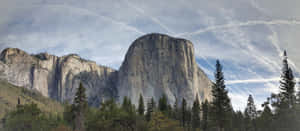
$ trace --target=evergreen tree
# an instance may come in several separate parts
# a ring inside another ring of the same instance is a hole
[[[84,116],[88,105],[87,104],[86,96],[85,92],[85,88],[83,86],[81,82],[78,89],[75,95],[73,106],[72,104],[73,110],[71,111],[73,111],[75,119],[74,119],[75,121],[74,126],[74,130],[79,131],[83,131],[85,130],[85,126],[84,122],[85,120],[85,116]]]
[[[3,130],[0,126],[0,130],[11,131],[31,131],[50,130],[49,128],[54,128],[50,126],[50,124],[54,124],[54,122],[49,120],[45,118],[45,116],[40,109],[37,104],[33,103],[29,104],[25,104],[21,106],[20,107],[19,105],[17,109],[13,111],[8,113],[5,117],[6,117],[4,123],[0,123],[5,125]]]
[[[198,98],[198,94],[197,93],[196,98],[193,104],[192,111],[192,127],[195,129],[200,128],[200,103]]]
[[[225,126],[229,124],[230,122],[230,115],[233,109],[232,108],[231,104],[230,99],[228,96],[228,92],[225,85],[224,78],[222,70],[222,66],[219,61],[218,59],[216,62],[216,63],[215,82],[213,83],[212,90],[213,99],[212,104],[212,109],[211,107],[212,113],[212,120],[216,126],[218,130],[219,131],[223,131],[225,130]]]
[[[123,101],[122,105],[121,110],[118,117],[114,121],[118,122],[121,127],[126,129],[129,130],[133,130],[135,126],[136,122],[136,111],[135,106],[131,103],[131,99],[126,96],[125,96],[123,100]]]
[[[296,100],[297,104],[300,105],[300,88],[299,86],[298,91],[296,97],[297,97]],[[300,85],[300,83],[297,84]]]
[[[154,111],[156,107],[156,104],[153,97],[152,97],[150,101],[150,103],[149,101],[147,105],[146,120],[149,121],[151,120],[151,116]]]
[[[256,130],[256,125],[255,120],[257,116],[257,112],[256,109],[252,95],[249,95],[246,108],[244,112],[245,118],[246,131],[252,131]]]
[[[173,116],[174,112],[171,104],[168,104],[167,109],[167,114],[166,114],[169,118],[173,118]]]
[[[180,120],[180,115],[179,117],[180,112],[179,114],[178,100],[176,96],[175,102],[173,106],[173,116],[172,114],[173,119],[178,120]]]
[[[277,130],[288,130],[290,131],[297,130],[297,128],[293,126],[297,125],[296,120],[297,122],[297,115],[295,110],[294,109],[296,105],[295,81],[294,76],[292,70],[289,66],[288,64],[288,60],[286,51],[284,51],[283,65],[282,70],[280,84],[280,90],[279,94],[273,94],[271,95],[271,99],[269,99],[269,101],[275,110],[273,111],[275,111],[273,119],[274,119],[273,124],[272,126]]]
[[[125,96],[123,100],[122,107],[123,110],[127,112],[131,112],[135,109],[134,108],[132,104],[130,99],[126,96]]]
[[[20,98],[18,96],[17,103],[17,107],[16,105],[17,109],[21,107],[22,106],[21,103]]]
[[[168,109],[168,104],[167,97],[164,93],[160,99],[159,98],[158,108],[160,111],[166,114]]]
[[[189,131],[190,130],[192,129],[192,113],[191,109],[187,108],[186,113],[186,118],[185,116],[186,120],[185,129]]]
[[[183,131],[183,130],[180,126],[178,121],[175,121],[168,118],[162,113],[158,111],[153,113],[153,117],[151,119],[148,123],[148,127],[147,129],[143,129],[143,130],[154,131]]]
[[[139,100],[138,111],[139,115],[144,115],[145,110],[144,101],[142,94],[140,94]]]
[[[203,102],[201,107],[202,109],[202,115],[201,128],[203,131],[207,131],[208,129],[208,123],[209,109],[209,103],[206,99],[204,103]]]
[[[283,65],[281,77],[280,86],[280,97],[281,95],[280,101],[282,105],[280,106],[286,106],[286,108],[292,108],[296,101],[295,90],[295,83],[294,76],[292,70],[289,66],[288,64],[288,60],[286,51],[284,51]]]
[[[153,110],[153,112],[156,108],[156,103],[153,97],[151,99],[151,103]]]
[[[187,111],[188,113],[187,108],[187,103],[185,99],[185,98],[182,99],[181,110],[181,124],[184,128],[186,126],[188,119],[187,121],[187,116],[188,115]]]
[[[259,131],[272,131],[273,115],[271,110],[268,104],[267,102],[267,104],[263,104],[263,106],[264,108],[262,113],[258,119],[258,126],[257,124]]]
[[[244,127],[245,123],[244,120],[244,116],[242,112],[240,111],[238,111],[234,113],[233,118],[233,123],[232,130],[235,131],[244,131],[245,129],[245,125]]]
[[[18,97],[17,105],[21,105],[20,98]]]
[[[246,117],[247,117],[252,120],[254,120],[257,116],[256,105],[255,107],[254,101],[252,95],[249,95],[246,108],[245,111],[245,113],[244,113]]]

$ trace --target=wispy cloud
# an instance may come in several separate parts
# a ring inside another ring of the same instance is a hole
[[[244,84],[259,83],[264,83],[275,82],[279,82],[281,80],[278,76],[278,78],[274,78],[262,79],[255,79],[239,80],[230,80],[226,81],[226,84],[229,85],[240,84]],[[295,78],[295,82],[297,83],[300,82],[300,80],[299,82],[300,78]]]
[[[280,78],[271,78],[267,79],[255,79],[241,80],[230,80],[226,81],[226,84],[230,85],[235,84],[243,84],[256,83],[260,83],[275,82],[279,82]]]
[[[223,25],[218,25],[206,27],[207,28],[197,30],[197,31],[192,32],[188,33],[190,32],[176,34],[175,36],[188,36],[200,34],[207,32],[213,31],[217,30],[228,29],[236,27],[252,26],[257,25],[300,25],[300,21],[294,20],[281,20],[263,21],[258,20],[256,21],[240,22],[236,22]]]
[[[139,13],[148,17],[149,17],[150,20],[157,24],[162,28],[168,32],[170,34],[175,34],[175,32],[174,32],[164,24],[158,19],[155,17],[147,13],[146,11],[139,7],[133,4],[127,0],[124,0],[128,5],[129,6],[134,9]]]
[[[20,48],[31,53],[36,53],[40,51],[45,51],[57,55],[63,55],[67,53],[77,53],[85,58],[93,60],[100,64],[110,66],[117,69],[121,65],[125,54],[131,42],[141,35],[152,32],[166,33],[171,35],[188,39],[194,43],[196,58],[201,60],[200,66],[204,66],[203,70],[213,78],[214,65],[215,59],[220,59],[224,64],[225,77],[229,79],[227,82],[230,92],[234,98],[232,98],[234,106],[240,109],[245,105],[248,94],[263,94],[256,97],[257,103],[261,103],[270,93],[278,91],[278,78],[280,74],[281,64],[280,55],[284,49],[287,49],[291,67],[299,74],[299,66],[300,62],[298,49],[300,22],[299,11],[296,7],[300,1],[296,0],[284,5],[279,1],[268,0],[260,1],[255,0],[245,1],[232,0],[216,1],[194,0],[169,1],[153,0],[149,1],[127,0],[116,1],[106,0],[91,0],[74,2],[73,0],[64,1],[58,0],[28,0],[20,4],[20,0],[4,0],[0,5],[0,50],[6,47],[15,47]]]
[[[124,28],[135,32],[140,34],[141,35],[145,34],[146,33],[133,26],[131,26],[126,23],[121,21],[115,20],[112,18],[102,15],[96,13],[84,8],[80,8],[72,6],[62,5],[46,5],[44,6],[55,7],[62,8],[66,8],[73,11],[77,10],[78,12],[83,13],[85,14],[94,16],[110,22],[115,25],[117,25]]]

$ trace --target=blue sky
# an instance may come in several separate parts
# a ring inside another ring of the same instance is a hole
[[[154,32],[167,34],[173,36],[187,39],[193,42],[195,47],[195,53],[199,66],[213,79],[215,59],[220,59],[223,64],[227,84],[233,104],[235,109],[242,109],[246,104],[248,94],[253,94],[258,107],[273,92],[278,91],[278,79],[280,75],[282,50],[287,49],[291,66],[299,78],[300,70],[299,44],[300,29],[299,0],[204,0],[87,0],[83,1],[73,0],[1,0],[0,9],[0,50],[9,47],[16,47],[32,53],[46,52],[60,56],[72,53],[76,53],[85,58],[95,61],[99,64],[108,66],[118,69],[130,44],[137,38],[145,34]]]

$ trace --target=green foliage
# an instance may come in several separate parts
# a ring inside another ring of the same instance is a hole
[[[298,125],[299,125],[297,116],[299,116],[300,115],[297,111],[298,105],[296,99],[295,82],[293,73],[291,68],[289,67],[286,52],[284,52],[283,66],[282,71],[280,83],[280,90],[279,94],[272,94],[268,101],[272,106],[274,109],[274,113],[272,119],[272,127],[279,131],[284,130],[294,131],[298,130],[297,124]]]
[[[160,99],[159,98],[158,108],[160,111],[166,114],[168,110],[168,104],[167,97],[164,93]]]
[[[254,101],[252,95],[249,95],[246,108],[245,111],[245,116],[252,120],[256,118],[257,116],[256,105],[255,107]]]
[[[231,117],[230,115],[233,109],[232,109],[230,100],[228,96],[228,92],[225,85],[224,78],[222,70],[222,66],[218,60],[217,59],[216,66],[215,79],[215,83],[213,83],[212,90],[213,99],[212,104],[211,112],[212,114],[211,119],[219,131],[224,131],[226,126],[230,124]]]
[[[139,115],[144,115],[145,109],[144,103],[144,99],[142,95],[140,94],[139,100],[138,111]]]
[[[245,131],[245,119],[243,113],[240,111],[238,111],[233,114],[232,123],[233,123],[232,130],[235,131]]]
[[[170,113],[172,113],[171,117],[176,120],[180,120],[179,115],[178,115],[180,111],[179,112],[179,108],[178,105],[179,107],[178,103],[179,105],[177,97],[173,106],[173,111]]]
[[[293,72],[291,68],[289,67],[288,63],[287,54],[285,50],[284,53],[283,66],[282,71],[280,85],[280,101],[282,105],[282,108],[292,108],[293,104],[294,106],[296,101],[295,88],[295,82]]]
[[[193,104],[192,111],[192,127],[195,129],[200,128],[200,103],[198,98],[198,94],[197,93],[196,98]]]
[[[158,112],[154,112],[152,116],[150,122],[149,120],[148,127],[149,131],[181,131],[183,130],[182,126],[181,128],[178,121],[175,121],[168,118],[161,112],[157,111]]]
[[[203,104],[202,102],[201,108],[202,110],[202,115],[201,128],[203,131],[207,131],[208,130],[209,118],[209,103],[206,99]]]
[[[260,117],[257,118],[257,126],[259,130],[260,131],[271,131],[273,130],[272,126],[273,120],[273,115],[271,110],[268,104],[264,105],[264,108],[262,113]]]
[[[256,124],[255,120],[257,116],[257,112],[256,109],[252,95],[249,95],[246,108],[244,112],[245,118],[245,127],[247,131],[255,131],[256,129]]]
[[[5,117],[4,130],[11,131],[41,131],[41,130],[45,131],[49,131],[54,128],[58,126],[58,125],[63,122],[60,116],[55,116],[50,114],[42,113],[42,111],[38,108],[37,104],[31,103],[32,104],[19,105],[16,110],[11,112]]]
[[[32,91],[22,87],[18,87],[10,84],[6,81],[0,80],[0,120],[8,113],[15,110],[15,106],[16,107],[18,103],[18,98],[20,104],[31,104],[32,102],[38,105],[39,108],[43,111],[49,113],[57,114],[61,114],[63,111],[63,106],[59,103],[43,96],[39,93]],[[0,127],[1,129],[1,125],[0,123]]]
[[[188,114],[187,103],[184,97],[182,100],[182,101],[180,113],[181,113],[181,117],[180,121],[182,126],[184,127],[187,126],[188,120]]]
[[[244,112],[238,111],[233,111],[226,87],[221,65],[218,60],[216,65],[215,80],[212,87],[213,100],[209,103],[206,99],[200,106],[198,95],[192,105],[192,109],[190,109],[187,101],[183,98],[180,104],[177,99],[172,107],[168,102],[166,95],[162,95],[158,102],[158,108],[153,97],[147,104],[147,108],[145,116],[145,107],[143,97],[144,96],[140,95],[138,108],[136,109],[129,98],[125,97],[121,104],[112,99],[103,102],[99,108],[88,107],[86,99],[85,90],[81,83],[76,93],[73,105],[65,105],[63,115],[61,105],[43,97],[35,92],[28,91],[22,88],[18,88],[0,81],[0,117],[6,116],[1,120],[4,125],[3,130],[8,131],[71,131],[75,130],[100,131],[200,131],[292,131],[298,131],[300,128],[300,92],[296,93],[294,79],[292,70],[288,66],[286,54],[283,64],[282,78],[280,82],[280,94],[272,94],[270,98],[263,104],[263,111],[257,111],[254,102],[254,98],[250,95],[247,102],[247,106]],[[295,94],[299,94],[297,98]]]
[[[146,120],[149,121],[151,120],[151,116],[152,114],[156,109],[156,104],[153,97],[152,99],[151,97],[151,99],[150,103],[149,101],[147,105]]]
[[[71,107],[72,117],[74,121],[72,122],[74,123],[73,126],[75,127],[73,127],[75,131],[84,131],[85,129],[85,125],[84,120],[85,122],[85,117],[88,105],[87,104],[87,100],[85,92],[85,88],[83,86],[81,82],[79,86],[75,95],[74,102]]]

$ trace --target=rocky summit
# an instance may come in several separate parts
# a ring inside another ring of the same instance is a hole
[[[114,98],[120,101],[126,96],[130,98],[134,104],[138,104],[138,98],[141,93],[146,101],[153,97],[156,101],[165,93],[171,105],[177,98],[179,102],[184,97],[190,106],[198,93],[199,101],[211,100],[211,82],[206,75],[198,66],[195,59],[193,44],[187,40],[175,38],[161,34],[149,34],[136,39],[130,47],[120,68],[118,71],[108,67],[100,66],[92,61],[85,60],[74,54],[59,57],[45,53],[35,55],[31,55],[17,48],[8,48],[2,51],[0,58],[0,77],[15,85],[38,91],[43,95],[57,100],[63,102],[67,101],[71,103],[78,86],[81,81],[87,90],[89,105],[98,106],[100,102],[107,99]]]

